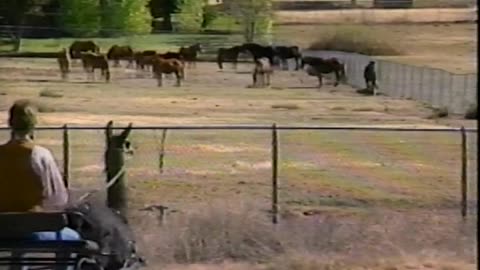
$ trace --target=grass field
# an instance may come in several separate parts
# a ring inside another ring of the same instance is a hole
[[[314,254],[330,254],[331,258],[350,255],[349,242],[355,242],[355,250],[369,249],[365,254],[357,254],[361,260],[403,254],[431,249],[444,259],[444,252],[454,249],[458,252],[454,257],[462,263],[461,269],[470,269],[474,255],[469,248],[475,232],[469,223],[460,222],[458,204],[460,197],[459,187],[460,151],[459,134],[338,131],[280,131],[280,210],[282,226],[275,235],[265,220],[269,211],[271,190],[270,131],[172,131],[167,133],[164,171],[159,170],[160,131],[133,131],[131,138],[136,153],[127,161],[133,220],[142,246],[153,266],[174,263],[202,263],[230,259],[238,261],[284,263],[272,261],[275,256],[305,249]],[[40,124],[48,126],[73,125],[105,125],[110,119],[123,126],[132,121],[135,125],[228,124],[339,125],[438,127],[465,124],[473,126],[475,122],[452,119],[427,119],[431,110],[411,100],[393,100],[384,96],[370,97],[360,96],[348,86],[333,87],[329,81],[320,91],[316,87],[316,79],[301,72],[276,71],[270,89],[249,89],[251,65],[241,64],[236,72],[227,64],[223,72],[212,63],[199,63],[197,68],[187,69],[185,84],[179,88],[174,86],[174,80],[166,78],[163,88],[158,88],[151,74],[123,68],[113,68],[111,83],[87,82],[79,62],[75,63],[69,81],[60,80],[55,60],[35,59],[3,59],[0,63],[0,96],[1,126],[6,124],[6,110],[15,99],[28,97],[37,101],[41,109]],[[101,188],[104,179],[102,159],[104,136],[98,131],[75,131],[71,133],[72,151],[72,189],[75,194],[94,188]],[[53,150],[58,161],[62,162],[61,132],[40,130],[36,135],[39,143]],[[145,206],[160,204],[170,208],[167,218],[171,225],[157,229],[155,214],[138,210]],[[382,222],[382,228],[393,232],[366,232],[367,238],[355,236],[360,228],[374,228],[377,222]],[[417,229],[411,233],[412,241],[395,237],[399,232],[408,230],[411,225]],[[471,198],[476,197],[476,179],[473,174],[470,182]],[[208,243],[206,248],[199,248],[196,238]],[[306,240],[317,234],[314,246]],[[396,249],[387,248],[387,241],[393,241]],[[292,237],[292,230],[297,230],[299,239]],[[2,132],[2,140],[7,138],[8,132]],[[304,264],[301,269],[316,269]],[[226,231],[230,236],[218,239]],[[345,223],[355,227],[341,227]],[[470,172],[477,173],[472,166]]]
[[[150,262],[150,269],[300,269],[475,269],[476,215],[472,213],[466,222],[459,217],[460,185],[460,134],[415,132],[315,131],[279,131],[279,188],[280,224],[272,228],[267,219],[271,205],[271,131],[168,130],[166,140],[163,172],[159,167],[161,131],[134,130],[130,137],[136,153],[127,160],[132,221],[140,243],[140,249]],[[69,81],[61,81],[55,59],[16,59],[0,58],[0,126],[6,126],[6,110],[17,98],[31,98],[41,106],[40,126],[80,125],[103,126],[111,119],[120,127],[132,122],[137,126],[158,125],[270,124],[289,125],[344,125],[410,127],[476,127],[476,122],[456,118],[430,119],[432,111],[420,103],[410,100],[395,100],[385,96],[360,96],[349,86],[334,87],[329,79],[322,89],[316,88],[317,80],[303,72],[275,71],[270,89],[251,88],[250,64],[240,64],[237,71],[227,64],[222,72],[212,63],[198,63],[196,68],[186,69],[186,81],[182,87],[174,87],[174,78],[166,78],[161,89],[150,74],[124,68],[112,68],[112,82],[106,84],[97,76],[96,82],[88,82],[79,62],[74,63]],[[394,61],[440,68],[459,73],[476,72],[474,57],[476,50],[475,24],[441,24],[437,25],[386,25],[368,26],[401,48],[405,55],[386,57]],[[98,131],[71,131],[72,162],[72,193],[77,196],[86,190],[101,188],[105,179],[103,172],[104,133]],[[182,35],[161,34],[142,37],[96,40],[105,52],[112,43],[132,44],[137,49],[171,50],[194,41],[209,44],[208,50],[240,42],[240,36],[214,35]],[[331,25],[306,26],[290,25],[276,28],[275,39],[304,47],[330,33],[336,27]],[[476,210],[476,141],[472,133],[469,137],[469,210]],[[38,131],[36,136],[39,143],[51,149],[62,165],[62,131]],[[22,45],[23,51],[53,51],[69,45],[72,39],[27,40]],[[169,206],[165,224],[159,226],[155,213],[139,210],[148,204]],[[8,139],[8,131],[0,131],[0,141]]]

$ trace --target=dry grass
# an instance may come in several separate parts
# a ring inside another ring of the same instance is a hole
[[[40,91],[39,95],[40,97],[55,98],[61,98],[65,95],[62,92],[58,91],[48,90],[50,89],[46,89],[41,91]]]
[[[220,264],[224,262],[239,262],[231,269],[246,269],[243,267],[256,267],[251,269],[297,269],[301,270],[320,269],[359,269],[363,267],[370,269],[386,269],[391,266],[395,269],[415,269],[410,266],[438,269],[447,269],[442,267],[458,265],[450,269],[471,269],[475,254],[471,247],[475,242],[475,220],[464,222],[452,212],[415,211],[402,213],[380,210],[366,214],[341,216],[325,213],[310,217],[302,217],[282,219],[279,225],[274,226],[253,206],[237,201],[230,204],[201,205],[185,213],[173,213],[163,227],[152,224],[153,219],[143,216],[136,216],[135,228],[142,233],[140,237],[141,249],[155,268],[167,265],[177,265],[169,269],[216,269],[204,266],[210,264]],[[197,268],[189,267],[180,268],[178,265],[198,264]]]
[[[401,50],[391,43],[391,40],[388,33],[380,33],[373,31],[367,26],[339,26],[332,32],[323,34],[318,39],[309,46],[309,49],[314,50],[333,50],[358,53],[368,55],[378,55],[376,56],[384,55],[400,55],[402,54]]]

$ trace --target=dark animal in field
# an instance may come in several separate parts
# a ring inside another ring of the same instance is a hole
[[[375,62],[373,61],[371,61],[365,66],[364,71],[364,77],[367,91],[374,93],[374,90],[379,88],[377,87],[376,81]]]
[[[261,58],[255,61],[255,66],[253,72],[253,87],[259,87],[270,86],[270,77],[273,73],[273,69],[270,63],[268,58]],[[260,85],[258,82],[258,78],[260,76],[261,81]]]
[[[87,41],[74,41],[70,46],[69,51],[71,59],[77,59],[81,58],[81,53],[84,52],[90,52],[99,53],[100,49],[98,45],[96,45],[93,41],[89,40]]]
[[[146,261],[137,253],[135,237],[126,219],[115,210],[106,206],[103,202],[84,202],[74,206],[69,207],[66,211],[68,213],[69,223],[72,224],[72,229],[77,230],[83,239],[93,241],[99,244],[101,253],[110,254],[106,256],[102,255],[94,255],[95,260],[106,270],[133,269],[144,266],[146,266]],[[80,216],[73,213],[82,213]]]
[[[119,66],[120,64],[120,60],[127,60],[128,62],[128,66],[126,67],[130,67],[133,65],[134,55],[133,49],[130,46],[126,45],[124,46],[114,45],[108,50],[107,54],[107,58],[114,61],[114,66]]]
[[[188,64],[190,66],[196,66],[196,62],[198,53],[202,52],[202,46],[198,43],[195,44],[188,47],[182,47],[179,49],[179,53]]]
[[[176,59],[182,61],[183,63],[185,59],[184,59],[183,55],[179,52],[168,52],[161,54],[157,54],[160,58],[167,59]]]
[[[162,86],[162,78],[163,74],[175,74],[177,82],[177,86],[181,86],[181,80],[184,80],[185,76],[184,75],[184,64],[181,60],[177,59],[167,59],[157,56],[153,62],[153,73],[157,80],[159,88]]]
[[[94,74],[95,69],[100,69],[101,71],[102,76],[105,77],[106,82],[110,82],[110,74],[108,61],[105,55],[89,52],[83,53],[83,51],[81,54],[81,58],[84,70],[87,72],[87,76],[92,78],[90,79],[94,79],[95,75]]]
[[[284,68],[288,69],[288,59],[292,59],[292,57],[295,61],[295,70],[299,70],[302,56],[300,50],[298,46],[275,46],[273,47],[275,54],[275,56],[279,58]]]
[[[235,47],[227,48],[219,48],[217,52],[217,63],[219,68],[223,70],[223,63],[228,61],[232,62],[235,69],[237,68],[237,64],[239,55],[242,51],[242,48],[239,46],[233,46]]]
[[[139,69],[143,70],[146,68],[144,67],[152,66],[152,62],[154,58],[157,54],[156,51],[150,50],[145,50],[147,51],[138,52],[134,53],[134,57],[136,64],[136,68]]]
[[[241,44],[240,48],[242,52],[248,52],[253,56],[254,62],[255,62],[261,58],[267,58],[269,61],[271,66],[272,66],[276,63],[274,63],[275,52],[272,46],[265,46],[254,43],[246,43],[242,45]]]
[[[307,72],[309,75],[318,77],[319,81],[319,88],[321,88],[323,84],[322,79],[322,74],[326,74],[334,72],[336,80],[333,86],[338,86],[339,83],[346,80],[345,68],[345,64],[341,63],[337,58],[327,58],[327,59],[312,57],[302,57],[302,69],[306,65],[308,65]]]
[[[61,74],[62,79],[67,79],[70,72],[70,59],[69,54],[68,54],[66,49],[64,47],[59,53],[57,58],[57,62],[58,62]]]

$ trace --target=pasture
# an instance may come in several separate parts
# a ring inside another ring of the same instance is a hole
[[[340,261],[356,266],[364,263],[378,270],[393,265],[399,269],[412,269],[412,263],[420,268],[443,269],[443,262],[457,262],[452,269],[474,269],[475,256],[473,250],[476,213],[463,222],[460,217],[460,137],[458,133],[393,132],[377,131],[279,131],[279,186],[280,226],[273,228],[268,225],[271,190],[271,132],[255,130],[167,130],[163,165],[160,169],[162,130],[134,130],[130,138],[136,153],[127,160],[131,216],[141,247],[153,269],[160,265],[176,263],[214,263],[226,260],[240,261],[240,265],[210,266],[214,269],[256,269],[259,262],[268,267],[259,269],[315,269],[319,266]],[[252,64],[240,64],[235,71],[227,62],[222,72],[214,63],[198,63],[196,68],[186,68],[186,81],[176,88],[174,78],[166,77],[160,89],[150,72],[141,72],[123,67],[111,68],[111,83],[103,83],[97,70],[95,82],[88,81],[79,61],[75,62],[67,82],[61,79],[55,59],[0,59],[0,125],[6,126],[6,110],[17,98],[31,98],[40,104],[40,126],[104,126],[111,119],[117,127],[133,122],[135,126],[170,125],[272,124],[285,125],[343,125],[409,127],[475,126],[475,121],[460,120],[453,116],[447,119],[430,119],[432,112],[426,105],[410,100],[395,100],[385,96],[363,96],[347,85],[333,86],[332,77],[318,90],[316,78],[307,76],[304,71],[274,71],[271,88],[250,88]],[[72,153],[72,190],[75,196],[91,189],[100,189],[105,180],[103,169],[104,134],[100,131],[72,130],[70,134]],[[472,25],[410,26],[428,29],[439,50],[424,51],[423,57],[412,56],[428,46],[420,42],[408,47],[410,54],[404,60],[424,64],[429,63],[435,53],[458,45],[440,38],[441,34],[458,27],[466,31],[456,33],[465,44],[454,58],[460,68],[469,65],[467,54],[474,49],[468,38],[472,31]],[[62,131],[37,131],[37,142],[51,149],[62,165]],[[167,50],[188,43],[169,36],[161,42],[134,38],[127,42],[145,49]],[[469,198],[476,198],[476,142],[472,133],[469,137]],[[72,40],[25,40],[24,50],[52,51],[68,44]],[[306,45],[317,35],[314,27],[284,26],[276,37],[283,40],[294,31]],[[140,210],[151,205],[167,205],[166,224],[159,227],[155,213]],[[99,40],[103,50],[119,40]],[[446,57],[433,64],[454,66]],[[412,29],[406,26],[395,33],[399,36]],[[3,142],[10,135],[4,131],[0,135]],[[476,201],[470,201],[471,210],[476,209]],[[219,40],[211,43],[222,44],[227,40]],[[288,254],[285,258],[276,258],[280,254]],[[386,258],[381,264],[376,258]]]

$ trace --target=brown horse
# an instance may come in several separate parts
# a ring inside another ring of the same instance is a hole
[[[255,60],[255,66],[253,72],[253,87],[261,87],[270,86],[270,77],[273,73],[273,69],[268,58],[264,57]],[[261,83],[259,86],[258,81],[258,75],[262,76],[261,77]]]
[[[133,49],[130,46],[126,45],[124,46],[114,45],[108,50],[107,54],[107,58],[114,61],[114,66],[120,66],[119,61],[122,60],[127,60],[128,62],[128,66],[126,67],[130,67],[133,65],[134,55]]]
[[[148,50],[140,52],[135,52],[134,55],[135,62],[136,64],[136,68],[139,69],[143,70],[146,68],[144,67],[152,66],[153,62],[152,62],[156,55],[157,55],[156,51],[151,50]]]
[[[177,87],[181,86],[181,80],[184,80],[185,76],[184,75],[184,64],[181,60],[177,59],[165,59],[160,57],[156,57],[153,61],[153,73],[155,77],[156,77],[158,82],[158,86],[161,87],[162,85],[162,74],[170,74],[174,73],[176,77],[177,81]]]
[[[93,41],[89,40],[87,41],[74,41],[70,46],[69,51],[71,59],[77,59],[81,58],[81,52],[90,52],[99,53],[100,49],[98,45],[96,45]]]
[[[87,80],[89,76],[90,77],[94,80],[95,75],[94,74],[95,69],[100,69],[101,71],[102,76],[105,77],[106,82],[110,82],[110,74],[108,61],[105,55],[89,52],[82,52],[81,54],[81,58],[84,70],[87,72]]]
[[[302,60],[302,65],[301,63],[302,69],[306,65],[308,65],[307,72],[309,75],[318,77],[319,81],[319,88],[321,88],[323,84],[322,79],[322,74],[326,74],[334,72],[336,80],[334,84],[335,88],[341,81],[344,82],[346,81],[345,65],[336,58],[327,58],[327,59],[312,57],[303,57]]]
[[[67,79],[70,72],[70,57],[65,48],[63,48],[59,53],[57,58],[57,62],[58,62],[62,78],[63,79]]]
[[[201,52],[202,52],[202,46],[198,43],[195,44],[188,47],[182,47],[179,49],[179,53],[188,64],[190,66],[196,67],[197,54]]]

